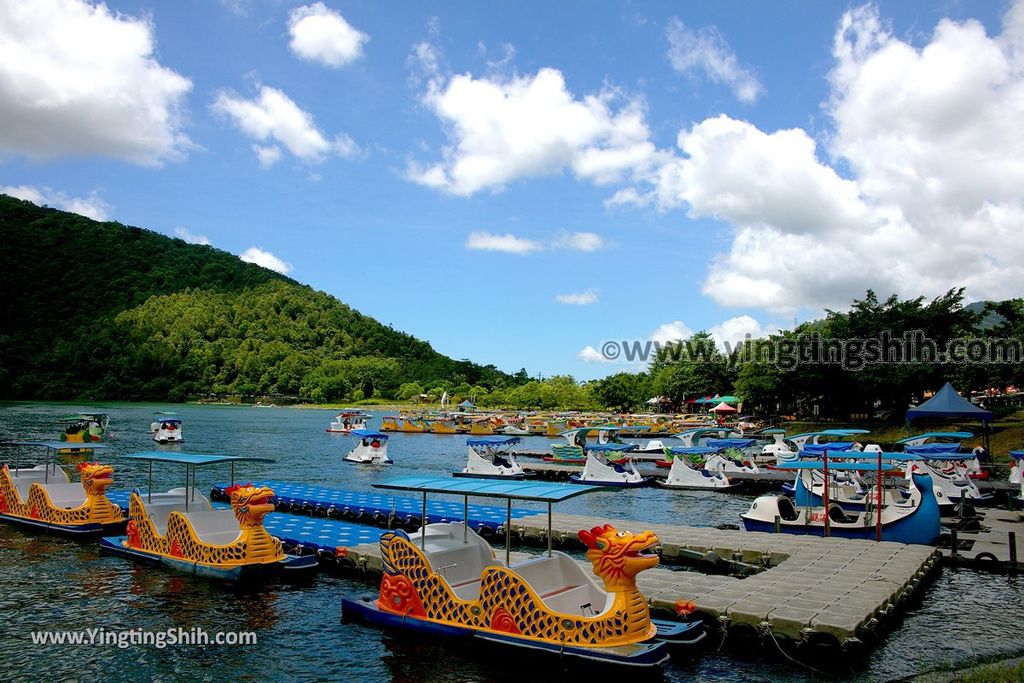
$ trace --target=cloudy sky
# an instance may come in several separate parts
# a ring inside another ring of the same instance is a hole
[[[216,246],[326,291],[383,322],[428,340],[442,353],[515,370],[591,378],[621,369],[596,353],[605,339],[671,339],[705,328],[726,341],[756,335],[845,306],[870,287],[881,295],[932,296],[962,285],[973,300],[1024,294],[1024,1],[832,3],[810,0],[759,3],[317,2],[250,0],[91,3],[84,0],[0,0],[0,190],[32,201]]]

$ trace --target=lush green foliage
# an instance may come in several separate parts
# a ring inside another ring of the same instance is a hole
[[[329,296],[212,247],[193,245],[146,230],[104,223],[0,195],[0,230],[5,248],[0,252],[0,277],[6,294],[0,312],[5,323],[0,334],[0,396],[7,398],[146,398],[179,400],[208,393],[254,395],[281,393],[328,401],[375,396],[393,397],[403,383],[416,382],[502,386],[515,384],[520,375],[506,375],[495,368],[447,358],[422,341],[384,326]]]

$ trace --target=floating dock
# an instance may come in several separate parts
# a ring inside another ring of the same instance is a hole
[[[940,548],[942,555],[949,563],[957,565],[968,565],[975,568],[1014,572],[1024,570],[1024,520],[1020,511],[993,509],[977,509],[978,529],[974,531],[962,530],[953,531],[950,547]]]
[[[253,485],[270,487],[275,493],[273,501],[278,511],[342,519],[380,526],[399,526],[418,528],[423,511],[423,502],[416,498],[352,491],[272,480],[263,480]],[[506,514],[505,507],[470,504],[468,508],[470,526],[483,535],[491,534],[504,525]],[[464,520],[466,511],[462,502],[427,500],[426,507],[428,523]],[[211,500],[227,500],[224,491],[228,484],[215,484],[211,492]],[[513,520],[534,514],[531,510],[512,508],[511,513]]]

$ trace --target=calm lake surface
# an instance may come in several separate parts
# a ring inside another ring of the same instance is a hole
[[[341,595],[375,591],[375,584],[321,572],[309,585],[276,585],[253,591],[243,591],[99,554],[96,545],[30,534],[0,524],[0,680],[128,680],[269,681],[313,680],[380,681],[518,681],[560,678],[514,662],[515,655],[485,655],[339,622]],[[56,439],[60,416],[89,408],[111,414],[110,434],[102,457],[116,466],[116,488],[146,486],[146,469],[115,456],[155,448],[147,431],[155,410],[174,410],[183,419],[186,444],[179,450],[271,457],[277,462],[247,466],[237,474],[242,481],[271,478],[368,491],[373,482],[396,474],[442,474],[465,465],[465,436],[393,434],[388,451],[397,464],[385,469],[366,468],[341,461],[354,440],[342,435],[324,433],[334,411],[279,408],[121,404],[0,403],[0,441]],[[1024,654],[1021,625],[1024,614],[1023,579],[946,568],[883,643],[857,662],[831,663],[824,677],[765,649],[756,654],[727,642],[719,651],[712,645],[702,656],[673,662],[664,669],[665,681],[766,681],[815,679],[886,681],[938,668]],[[648,489],[586,495],[559,505],[557,510],[610,518],[693,525],[735,524],[752,499],[748,496]],[[103,628],[107,631],[189,629],[198,627],[208,632],[253,631],[259,644],[243,646],[104,647],[77,645],[32,645],[31,631]],[[154,466],[155,490],[183,485],[180,467]],[[198,486],[204,490],[228,474],[213,467],[199,469]],[[547,450],[549,439],[529,436],[521,450]]]

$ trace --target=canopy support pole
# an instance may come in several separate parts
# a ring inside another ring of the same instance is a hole
[[[823,492],[824,520],[823,533],[824,537],[830,537],[829,496],[828,455],[827,448],[823,452]]]
[[[425,540],[427,520],[427,496],[426,491],[423,491],[422,496],[422,505],[421,528],[421,550],[425,550]]]
[[[186,476],[185,481],[185,496],[184,494],[185,502],[185,512],[188,513],[189,494],[188,496],[189,482],[189,468],[187,464],[185,466],[185,472]]]
[[[234,485],[235,475],[234,462],[230,462],[230,485],[232,486]]]
[[[468,502],[468,495],[464,495],[464,536],[463,543],[466,544],[468,543],[468,527],[469,523]]]
[[[47,451],[46,465],[44,475],[44,484],[48,482],[48,475],[51,467],[53,456],[53,449],[48,448]]]
[[[549,500],[547,504],[547,552],[549,559],[552,555],[552,504]]]
[[[149,468],[147,492],[147,502],[151,503],[152,499],[153,479],[153,462],[151,459],[149,462]]]
[[[505,530],[506,532],[505,537],[506,545],[506,567],[510,566],[510,555],[511,533],[511,497],[506,500],[507,504],[507,512]]]
[[[876,542],[882,541],[882,505],[884,489],[884,480],[882,468],[882,452],[879,451],[877,457],[877,465],[878,469],[876,486],[877,492],[876,531]]]

